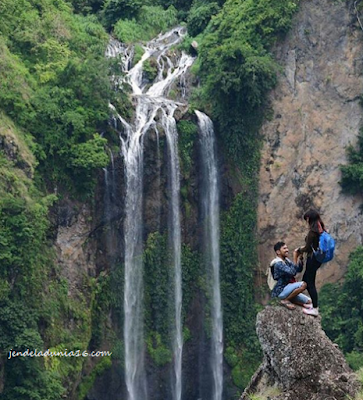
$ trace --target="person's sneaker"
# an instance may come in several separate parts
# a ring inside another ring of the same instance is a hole
[[[314,308],[313,307],[312,303],[305,303],[304,305],[303,303],[303,308],[308,309]]]
[[[303,311],[305,314],[315,316],[313,317],[317,317],[319,314],[318,308],[312,308],[308,309],[304,308]]]

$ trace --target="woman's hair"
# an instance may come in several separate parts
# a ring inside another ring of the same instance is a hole
[[[319,214],[316,210],[311,209],[306,212],[305,213],[303,217],[305,221],[308,221],[310,228],[313,231],[319,233],[319,228],[318,224],[320,221],[320,224],[323,230],[325,230],[325,227],[323,222]]]

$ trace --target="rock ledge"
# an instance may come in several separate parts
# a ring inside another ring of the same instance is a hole
[[[257,394],[271,400],[343,400],[349,396],[354,397],[360,387],[357,377],[348,366],[342,353],[335,344],[334,345],[321,328],[320,319],[304,315],[300,306],[296,310],[290,311],[279,306],[267,306],[257,317],[256,329],[262,348],[264,356],[264,361],[252,378],[250,383],[242,395],[241,400],[250,400],[249,394]]]

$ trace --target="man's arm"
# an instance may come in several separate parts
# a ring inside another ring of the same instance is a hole
[[[302,263],[300,266],[296,264],[295,264],[291,261],[286,259],[286,263],[285,263],[282,261],[279,262],[275,264],[275,271],[276,273],[276,269],[279,273],[284,274],[293,277],[295,276],[297,272],[301,272],[302,270]]]

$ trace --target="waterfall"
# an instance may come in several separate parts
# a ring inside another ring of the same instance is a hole
[[[176,106],[170,104],[167,110],[163,110],[162,117],[162,124],[166,128],[165,132],[168,145],[170,162],[171,204],[171,224],[170,228],[172,243],[172,256],[174,268],[174,291],[175,295],[174,316],[175,323],[174,340],[173,346],[174,350],[174,362],[175,380],[173,387],[174,400],[181,400],[182,388],[181,376],[182,372],[182,355],[183,343],[181,318],[182,304],[182,284],[181,261],[181,238],[180,215],[179,197],[180,189],[180,182],[179,159],[177,141],[177,133],[176,122],[173,116]]]
[[[181,312],[182,298],[181,275],[181,242],[179,200],[179,168],[176,124],[174,113],[179,104],[167,98],[171,85],[182,77],[193,62],[193,58],[183,53],[174,64],[167,51],[174,45],[180,42],[185,34],[185,28],[178,27],[148,42],[143,48],[145,52],[139,62],[130,70],[130,56],[133,50],[111,39],[105,56],[112,57],[121,56],[121,70],[126,77],[113,77],[113,82],[120,85],[125,81],[129,83],[132,89],[132,94],[136,102],[135,119],[133,123],[129,123],[118,113],[114,106],[110,105],[118,122],[124,128],[120,135],[121,145],[125,168],[126,185],[125,208],[125,274],[124,307],[125,378],[129,400],[146,400],[148,396],[144,360],[143,313],[143,264],[142,260],[143,248],[142,241],[143,225],[142,221],[143,171],[143,138],[149,129],[161,124],[166,136],[171,166],[170,179],[171,195],[170,199],[171,219],[170,234],[172,245],[172,257],[174,272],[174,292],[175,306],[173,336],[174,370],[173,400],[181,400],[182,390],[181,366],[183,346]],[[142,76],[144,62],[152,56],[156,57],[158,68],[158,75],[150,87],[144,84]]]
[[[209,274],[211,278],[212,299],[211,306],[212,321],[211,354],[211,368],[213,376],[213,389],[212,400],[222,400],[223,384],[223,327],[220,285],[219,222],[219,197],[218,178],[215,151],[215,141],[213,124],[209,117],[203,113],[196,110],[195,112],[198,118],[198,123],[200,132],[201,154],[201,159],[203,174],[202,178],[205,183],[205,189],[203,195],[203,200],[205,243],[205,259]]]

